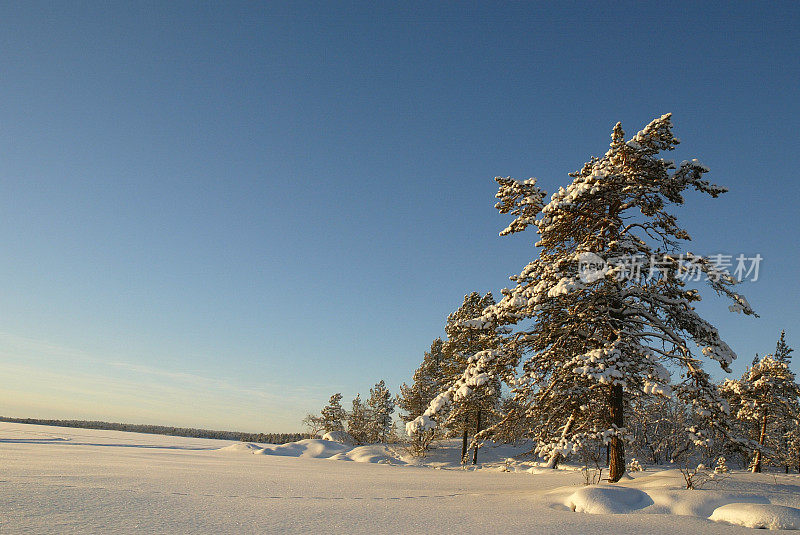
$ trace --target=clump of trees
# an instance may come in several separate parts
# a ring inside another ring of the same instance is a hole
[[[0,421],[8,422],[77,428],[111,430],[186,437],[231,440],[237,440],[260,443],[280,444],[296,441],[312,437],[306,433],[251,433],[165,426],[144,424],[133,424],[99,421],[22,418],[4,417],[0,416]]]
[[[724,449],[751,448],[755,466],[766,461],[771,442],[783,444],[788,452],[797,441],[794,378],[779,357],[758,361],[741,380],[720,386],[714,383],[705,368],[709,362],[728,372],[736,355],[721,338],[716,328],[698,314],[694,304],[702,299],[696,281],[730,302],[731,311],[756,316],[746,299],[734,289],[738,281],[707,258],[685,251],[682,246],[691,239],[671,209],[683,204],[688,190],[716,198],[727,190],[704,179],[708,169],[695,159],[677,164],[660,156],[678,146],[669,114],[656,119],[629,139],[618,122],[612,131],[610,149],[601,157],[592,157],[547,202],[535,179],[520,180],[498,177],[497,210],[515,217],[500,236],[535,230],[537,254],[512,280],[514,287],[502,291],[502,300],[487,302],[473,293],[448,321],[446,341],[434,341],[410,385],[401,387],[401,406],[409,435],[424,442],[444,427],[444,435],[468,428],[475,441],[491,436],[508,440],[522,435],[535,439],[536,453],[548,459],[551,467],[572,454],[597,459],[605,451],[610,481],[618,481],[625,471],[626,447],[639,458],[665,463]],[[753,427],[756,421],[761,426],[748,443],[740,438],[737,426]],[[511,396],[503,401],[500,396],[501,385],[507,385]],[[478,414],[489,417],[478,425]]]
[[[486,328],[470,324],[470,320],[495,303],[493,295],[471,292],[465,296],[462,305],[448,316],[445,326],[446,340],[435,339],[414,375],[412,386],[402,385],[398,405],[406,412],[400,416],[406,422],[413,452],[423,455],[435,436],[437,425],[445,437],[460,436],[462,440],[461,462],[467,463],[471,443],[472,463],[477,465],[479,444],[476,437],[484,430],[497,422],[502,410],[502,384],[512,377],[518,359],[503,352],[503,336],[508,333],[503,328]],[[485,373],[484,368],[491,368],[491,373]],[[433,402],[436,410],[429,410]]]
[[[768,466],[800,469],[800,389],[789,367],[792,352],[782,331],[775,352],[755,360],[740,379],[715,383],[707,370],[709,364],[729,373],[736,354],[721,338],[717,329],[697,312],[701,286],[730,302],[730,311],[758,316],[735,286],[739,282],[712,260],[684,250],[691,234],[680,226],[674,211],[691,191],[717,198],[727,190],[706,180],[708,169],[695,159],[676,163],[661,156],[678,145],[669,113],[654,120],[628,139],[619,123],[613,128],[609,150],[601,157],[592,157],[548,200],[534,179],[497,178],[496,210],[514,217],[501,236],[536,230],[535,254],[496,301],[491,293],[471,292],[445,322],[445,338],[435,338],[409,384],[403,384],[396,401],[414,453],[423,455],[437,437],[461,437],[463,462],[476,461],[481,440],[512,441],[522,438],[533,439],[535,452],[553,467],[572,456],[600,474],[607,465],[609,482],[619,481],[626,469],[626,460],[638,459],[650,464],[679,463],[691,487],[707,475],[705,467],[737,458],[757,472]],[[384,440],[389,421],[378,407],[391,403],[387,391],[376,387],[365,405],[357,395],[351,413],[345,413],[334,395],[318,423],[323,430],[347,428],[360,441]]]
[[[732,446],[751,458],[750,467],[753,472],[761,472],[765,464],[783,467],[786,474],[794,464],[800,473],[800,422],[800,390],[794,374],[789,367],[792,350],[786,343],[785,332],[781,332],[775,352],[755,360],[739,380],[727,380],[720,385],[720,391],[730,405],[733,418],[732,424],[741,440]]]
[[[303,419],[303,423],[314,437],[321,433],[343,431],[348,433],[356,444],[382,443],[397,442],[396,426],[392,417],[395,407],[395,402],[383,379],[370,389],[370,395],[365,404],[361,399],[360,393],[352,400],[352,407],[349,412],[341,406],[342,394],[338,393],[332,395],[327,405],[323,407],[319,415],[309,414]]]
[[[397,405],[400,409],[399,417],[405,423],[412,421],[427,408],[431,400],[443,390],[445,373],[444,369],[446,356],[444,350],[444,343],[441,338],[436,338],[431,344],[430,350],[424,353],[423,361],[413,374],[411,386],[404,383],[400,387],[400,393],[397,398]],[[409,435],[409,446],[412,453],[418,456],[424,456],[436,436],[436,430],[430,429]]]
[[[800,388],[789,366],[792,352],[782,331],[774,352],[761,357],[757,356],[739,379],[726,379],[716,386],[719,394],[727,403],[725,427],[718,429],[706,443],[697,448],[683,441],[684,431],[696,425],[696,418],[686,406],[676,399],[645,407],[639,407],[631,413],[629,429],[632,435],[631,446],[636,453],[651,463],[676,462],[682,465],[682,470],[697,471],[691,467],[699,464],[709,466],[716,462],[719,473],[728,460],[734,460],[739,467],[747,467],[754,472],[760,472],[768,466],[788,472],[793,468],[800,472]]]

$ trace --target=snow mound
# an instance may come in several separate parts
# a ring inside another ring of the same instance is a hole
[[[331,431],[333,432],[328,432],[323,435],[322,439],[329,441],[336,442],[350,446],[354,446],[356,443],[355,439],[348,433],[344,431]]]
[[[228,446],[220,448],[217,451],[229,453],[260,453],[263,448],[252,443],[235,443]]]
[[[378,444],[370,445],[357,447],[349,451],[336,454],[329,459],[333,460],[338,460],[377,464],[406,464],[402,460],[398,459],[386,445]]]
[[[630,513],[636,510],[652,505],[653,501],[648,494],[638,489],[614,486],[592,486],[582,488],[568,497],[564,503],[573,511],[594,514],[619,514]]]
[[[731,503],[715,509],[709,519],[718,522],[725,522],[752,528],[765,529],[774,529],[795,530],[800,529],[800,509],[786,506],[766,504],[742,503]]]
[[[328,458],[350,449],[350,447],[340,443],[328,440],[320,439],[306,439],[300,441],[278,445],[268,445],[262,449],[259,453],[265,455],[269,455],[312,458]]]

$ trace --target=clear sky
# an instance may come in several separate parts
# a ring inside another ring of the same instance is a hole
[[[494,211],[494,176],[535,177],[551,193],[591,156],[604,154],[616,120],[632,135],[653,118],[670,111],[682,142],[672,159],[699,158],[731,192],[714,201],[689,193],[682,221],[694,237],[694,253],[762,254],[760,280],[742,287],[761,319],[733,315],[715,299],[702,307],[740,357],[733,372],[738,375],[756,352],[771,352],[781,328],[800,356],[798,217],[800,153],[800,3],[694,3],[355,3],[132,3],[3,2],[0,13],[0,415],[68,417],[262,431],[296,431],[304,413],[320,409],[331,393],[341,391],[347,401],[383,377],[392,390],[409,378],[447,316],[471,290],[496,292],[535,255],[534,235],[498,238],[507,220]]]

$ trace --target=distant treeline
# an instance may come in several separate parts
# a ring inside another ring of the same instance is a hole
[[[0,421],[16,423],[44,425],[63,427],[110,430],[187,437],[232,440],[238,440],[249,442],[281,444],[315,437],[308,433],[248,433],[232,431],[225,431],[140,424],[132,424],[98,421],[38,419],[32,418],[16,418],[0,416]]]

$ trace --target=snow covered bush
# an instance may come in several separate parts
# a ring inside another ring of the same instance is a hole
[[[669,461],[685,442],[685,430],[689,425],[687,406],[675,397],[668,398],[658,397],[642,397],[632,400],[627,416],[627,422],[626,427],[631,437],[629,444],[630,454],[638,459],[644,460],[649,464],[661,464]]]
[[[704,484],[712,479],[707,471],[704,464],[701,463],[693,467],[684,464],[678,468],[683,477],[686,485],[686,489],[693,490],[702,488]]]
[[[727,465],[725,457],[720,456],[717,460],[714,470],[715,474],[725,474],[729,473],[729,469]]]
[[[637,459],[636,458],[632,458],[630,462],[629,462],[627,466],[627,470],[630,472],[636,472],[643,471],[643,469],[641,465]]]
[[[427,430],[421,430],[409,436],[409,438],[406,449],[412,456],[420,458],[425,457],[430,449],[432,443],[435,437],[435,432],[432,428]]]

